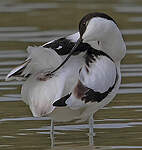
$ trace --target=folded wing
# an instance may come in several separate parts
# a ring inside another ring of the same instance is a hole
[[[67,106],[71,108],[72,109],[78,109],[82,107],[84,107],[88,104],[96,102],[97,103],[98,103],[104,100],[112,91],[117,81],[117,71],[115,63],[108,57],[104,55],[96,56],[92,55],[89,59],[91,60],[87,60],[86,58],[86,64],[80,68],[79,74],[79,78],[77,83],[74,88],[72,92],[65,96],[60,99],[54,103],[54,106]]]
[[[57,55],[62,56],[66,55],[70,52],[72,48],[75,44],[79,37],[79,33],[77,31],[77,33],[70,35],[66,37],[60,38],[56,40],[54,40],[44,44],[44,45],[39,48],[39,52],[41,48],[44,48],[45,50],[49,49],[53,51],[54,55],[56,53]],[[31,56],[30,56],[32,51],[30,49],[32,48],[28,48],[28,52],[29,56],[28,59],[24,60],[26,61],[24,62],[10,71],[6,78],[6,80],[14,80],[12,79],[20,80],[24,80],[28,77],[29,77],[31,73],[29,69],[29,68],[31,61]],[[39,55],[37,55],[40,59],[43,58]],[[34,49],[32,54],[33,55],[35,50]],[[37,50],[36,53],[37,54]],[[52,60],[51,62],[53,62]]]

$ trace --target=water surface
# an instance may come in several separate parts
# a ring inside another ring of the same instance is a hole
[[[127,45],[127,54],[121,65],[122,77],[122,84],[118,94],[112,102],[104,108],[96,113],[95,118],[95,130],[96,134],[94,147],[89,147],[87,134],[88,132],[88,126],[87,122],[80,124],[75,124],[74,122],[64,123],[57,123],[55,128],[56,132],[56,145],[55,149],[60,150],[66,149],[69,150],[90,150],[94,149],[99,150],[129,150],[142,149],[142,70],[142,29],[141,25],[142,21],[142,0],[121,0],[117,1],[111,0],[91,0],[87,1],[83,0],[70,0],[68,1],[58,0],[2,0],[0,2],[0,82],[0,150],[23,150],[27,149],[29,150],[50,149],[50,139],[49,135],[50,127],[50,121],[46,118],[33,118],[28,108],[21,100],[20,89],[22,82],[15,81],[9,82],[5,82],[4,79],[7,73],[15,66],[20,63],[25,59],[27,54],[26,51],[27,46],[32,45],[30,46],[40,45],[55,38],[73,33],[78,30],[78,22],[83,15],[93,11],[103,11],[115,18],[122,32]]]

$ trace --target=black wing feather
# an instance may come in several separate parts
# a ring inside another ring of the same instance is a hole
[[[62,38],[55,40],[52,42],[46,44],[42,47],[49,48],[51,48],[57,52],[57,54],[61,55],[65,55],[69,54],[71,50],[75,44],[76,43],[71,41],[71,40],[65,38]]]
[[[63,107],[67,105],[65,102],[71,95],[71,93],[67,95],[58,100],[53,103],[53,106]]]

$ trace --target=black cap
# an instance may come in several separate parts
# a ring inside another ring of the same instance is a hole
[[[91,19],[95,17],[100,17],[105,19],[110,20],[114,22],[116,25],[116,22],[112,19],[114,18],[112,18],[106,14],[105,13],[95,12],[94,13],[90,13],[83,17],[81,20],[79,24],[79,30],[81,38],[82,36],[83,35],[90,20]]]

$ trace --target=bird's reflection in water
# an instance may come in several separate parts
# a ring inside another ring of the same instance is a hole
[[[73,145],[69,146],[56,146],[50,150],[105,150],[107,148],[109,147],[104,148],[106,147],[104,147],[100,148],[102,147],[90,146],[78,146]],[[110,148],[111,150],[111,147]]]

